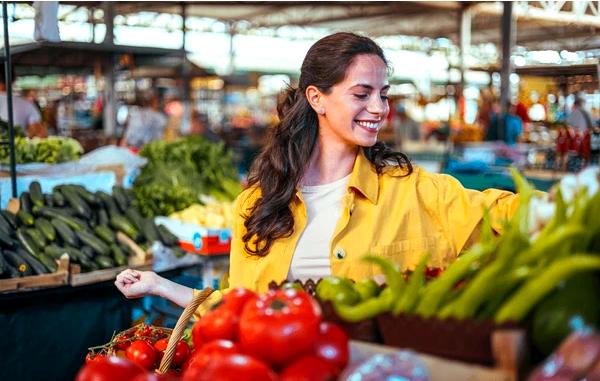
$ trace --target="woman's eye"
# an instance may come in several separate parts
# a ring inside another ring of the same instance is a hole
[[[386,100],[388,100],[389,99],[388,95],[381,95],[381,99]]]
[[[361,99],[365,99],[369,96],[366,94],[354,94],[355,97]]]

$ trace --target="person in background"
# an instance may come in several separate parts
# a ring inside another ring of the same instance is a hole
[[[153,141],[162,139],[166,125],[167,119],[165,115],[159,111],[158,97],[154,96],[142,100],[141,105],[132,106],[129,110],[125,133],[120,145],[139,149],[144,145]]]
[[[205,114],[202,114],[194,110],[192,113],[191,124],[190,135],[201,136],[212,142],[218,142],[223,140],[220,136],[212,131],[208,126],[208,119]]]
[[[418,141],[421,137],[421,125],[410,117],[407,112],[404,104],[398,104],[396,107],[396,118],[393,119],[392,124],[394,132],[396,146],[399,148],[407,141]]]
[[[582,134],[586,132],[587,130],[591,130],[593,126],[592,122],[592,118],[589,112],[585,108],[585,99],[580,97],[576,97],[571,114],[567,118],[567,124],[572,127],[578,132]]]
[[[485,141],[496,141],[503,140],[506,144],[511,145],[518,143],[523,129],[523,124],[521,119],[516,114],[516,106],[509,101],[507,104],[507,112],[500,117],[499,103],[495,103],[493,107],[493,112],[490,124],[486,132]],[[502,128],[503,134],[500,133],[500,128]]]
[[[16,95],[13,93],[12,99],[13,109],[13,122],[14,126],[20,126],[26,136],[31,137],[48,137],[48,132],[42,121],[40,112],[34,103],[26,99]],[[8,108],[6,88],[7,85],[5,75],[4,65],[0,65],[0,117],[3,121],[8,122]],[[14,71],[13,72],[13,82],[15,78]]]

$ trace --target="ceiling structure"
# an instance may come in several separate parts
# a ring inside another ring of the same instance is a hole
[[[466,11],[471,19],[471,44],[488,43],[501,43],[500,23],[502,12],[502,2],[420,1],[398,2],[196,2],[158,2],[114,2],[113,6],[116,15],[129,15],[144,11],[162,13],[181,14],[184,3],[186,16],[211,18],[225,22],[234,27],[237,33],[244,33],[261,28],[277,28],[290,25],[308,28],[321,28],[333,31],[355,31],[365,33],[373,37],[403,35],[435,38],[446,37],[457,43],[459,39],[460,13]],[[517,1],[513,6],[517,23],[516,44],[530,49],[577,50],[600,49],[600,1],[551,1]],[[102,8],[102,2],[60,2],[66,4]]]

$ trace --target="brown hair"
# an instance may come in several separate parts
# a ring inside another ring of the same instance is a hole
[[[253,255],[263,256],[267,255],[275,239],[291,236],[294,226],[294,219],[289,205],[294,196],[317,141],[318,133],[318,119],[315,111],[311,108],[305,95],[305,89],[312,84],[324,93],[329,93],[332,86],[343,81],[347,70],[356,56],[364,54],[377,55],[387,64],[383,51],[372,39],[351,33],[337,33],[323,38],[315,43],[308,51],[302,65],[298,88],[289,87],[282,94],[277,107],[280,122],[271,132],[265,147],[253,163],[248,180],[249,186],[257,186],[261,191],[261,196],[250,209],[248,215],[244,216],[246,232],[242,238],[247,252]],[[378,141],[374,146],[361,148],[379,174],[386,166],[392,165],[406,169],[406,175],[412,174],[412,167],[406,155],[393,151]]]

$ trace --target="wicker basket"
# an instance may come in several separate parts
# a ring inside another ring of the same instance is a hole
[[[160,327],[153,327],[154,331],[159,331],[158,334],[164,338],[169,337],[168,344],[156,373],[163,374],[169,369],[174,356],[177,344],[182,337],[186,327],[197,308],[215,291],[211,288],[206,288],[194,296],[190,304],[185,308],[173,329]],[[99,349],[98,354],[114,355],[117,350],[113,345],[106,344],[102,346],[91,348],[89,349]],[[139,329],[139,325],[137,325],[117,334],[111,340],[111,344],[116,338],[123,337],[130,337]]]

